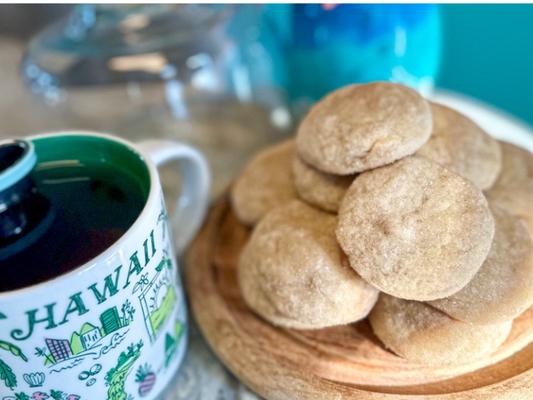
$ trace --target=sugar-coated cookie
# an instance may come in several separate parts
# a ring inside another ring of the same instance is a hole
[[[512,327],[512,321],[489,325],[474,325],[456,320],[424,303],[396,298],[385,294],[380,294],[380,298],[369,316],[369,321],[376,336],[393,352],[410,361],[422,364],[435,365],[455,365],[464,364],[492,353],[505,341]]]
[[[260,152],[250,161],[235,182],[231,191],[231,204],[237,218],[243,223],[250,226],[256,224],[267,212],[298,197],[292,183],[291,168],[295,145],[294,140],[290,139]]]
[[[476,275],[463,289],[449,297],[428,303],[434,307],[459,320],[476,324],[493,324],[513,320],[533,304],[533,246],[529,233],[519,219],[502,208],[495,205],[490,206],[495,222],[495,233],[491,249],[484,263]]]
[[[341,201],[347,189],[355,179],[356,175],[335,175],[322,172],[304,162],[298,155],[295,155],[292,165],[293,182],[299,197],[308,203],[323,210],[336,213],[337,212]]]
[[[427,142],[432,130],[432,118],[429,104],[414,90],[402,85],[385,82],[377,82],[366,84],[346,86],[329,94],[316,104],[304,118],[297,131],[297,151],[305,162],[324,172],[341,175],[352,174],[385,165],[416,152]]]
[[[471,181],[482,190],[488,189],[494,184],[501,170],[501,150],[498,142],[491,137],[470,119],[456,111],[442,105],[432,103],[431,107],[433,119],[433,131],[427,143],[419,150],[417,154],[431,159]]]
[[[529,151],[505,142],[500,142],[502,150],[502,170],[497,180],[491,189],[485,193],[489,201],[495,202],[500,204],[514,215],[522,219],[525,223],[531,235],[533,235],[533,156]]]
[[[347,191],[340,206],[337,237],[341,246],[349,258],[351,266],[368,282],[379,290],[400,298],[424,301],[447,297],[463,288],[474,277],[488,254],[494,233],[494,222],[486,200],[482,193],[474,184],[436,163],[424,158],[415,156],[405,158],[393,164],[361,173]]]
[[[316,209],[298,200],[294,200],[288,204],[277,208],[266,215],[257,225],[241,254],[238,270],[239,283],[244,299],[248,306],[258,314],[275,325],[299,329],[314,329],[350,323],[365,318],[377,300],[378,292],[364,281],[350,266],[335,238],[336,216]]]

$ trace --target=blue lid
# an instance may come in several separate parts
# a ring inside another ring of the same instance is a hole
[[[12,186],[21,180],[31,172],[35,166],[37,159],[34,146],[32,142],[25,140],[8,139],[6,140],[0,141],[0,192]]]

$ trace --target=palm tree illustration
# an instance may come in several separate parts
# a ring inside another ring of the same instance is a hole
[[[44,348],[36,348],[35,351],[36,349],[35,355],[37,355],[39,357],[45,357],[47,361],[51,363],[51,364],[55,364],[55,361],[51,355],[52,354],[47,354],[46,348],[42,347]]]
[[[133,314],[135,313],[135,309],[132,306],[129,300],[126,300],[121,309],[122,312],[123,326],[127,326],[132,320],[133,322]]]
[[[133,314],[135,313],[135,309],[133,307],[129,307],[128,309],[127,307],[128,321],[133,321]]]

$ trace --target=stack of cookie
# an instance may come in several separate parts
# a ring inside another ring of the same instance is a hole
[[[413,362],[439,365],[464,363],[491,353],[503,343],[511,329],[512,321],[533,304],[533,246],[529,232],[533,231],[533,155],[512,145],[497,142],[466,117],[442,105],[428,103],[416,92],[402,85],[379,82],[345,87],[330,94],[313,107],[301,124],[296,137],[260,153],[248,165],[233,185],[231,199],[234,212],[241,222],[254,229],[240,257],[239,282],[246,304],[258,314],[275,325],[297,329],[315,329],[351,323],[368,317],[375,334],[389,349]]]

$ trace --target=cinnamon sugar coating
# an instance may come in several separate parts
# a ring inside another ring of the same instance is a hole
[[[369,321],[375,334],[390,350],[410,361],[423,364],[434,365],[458,365],[467,363],[492,353],[505,341],[512,327],[512,321],[489,325],[474,325],[456,320],[424,303],[396,298],[385,294],[380,294],[379,300],[369,316]]]
[[[246,225],[252,226],[271,210],[292,200],[297,197],[292,181],[291,172],[291,165],[295,150],[294,140],[290,139],[268,148],[260,152],[250,161],[234,183],[230,195],[232,207],[238,219]]]
[[[401,298],[424,301],[447,297],[460,290],[474,277],[488,254],[494,233],[494,223],[486,200],[482,193],[474,184],[436,163],[421,157],[408,157],[390,165],[362,173],[349,188],[341,204],[337,232],[338,241],[349,258],[351,266],[368,282],[381,291]]]
[[[463,289],[449,297],[428,303],[456,319],[477,324],[492,324],[511,320],[517,317],[533,304],[533,245],[528,232],[520,220],[496,205],[490,206],[495,222],[495,233],[491,249],[484,263],[473,279]]]
[[[502,164],[501,150],[498,142],[491,137],[470,119],[456,111],[442,105],[432,103],[431,107],[433,119],[433,131],[427,143],[416,154],[428,158],[442,165],[472,182],[482,190],[489,189],[495,182],[500,172]]]
[[[244,299],[248,306],[258,314],[275,325],[299,329],[314,329],[350,323],[365,318],[377,300],[378,292],[364,281],[350,266],[335,238],[336,216],[315,209],[297,199],[274,210],[265,216],[255,228],[241,255],[238,270],[239,283]]]
[[[524,221],[531,235],[533,235],[533,156],[529,151],[505,142],[500,142],[502,150],[502,170],[497,180],[491,189],[486,192],[487,199],[492,202],[500,204],[510,212]]]
[[[328,174],[320,171],[304,162],[296,153],[292,165],[293,182],[299,197],[308,203],[316,207],[325,211],[336,213],[347,189],[356,177],[356,175],[340,175]]]
[[[427,142],[432,130],[432,118],[429,104],[414,90],[402,85],[385,82],[377,82],[366,84],[346,86],[327,95],[312,108],[301,123],[297,132],[297,151],[305,162],[326,173],[345,175],[356,173],[388,164],[416,152]]]

